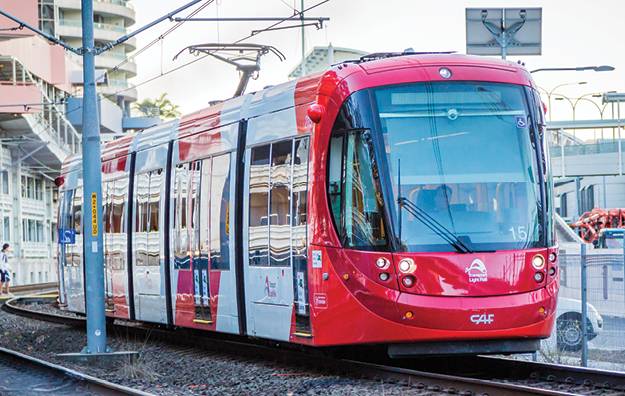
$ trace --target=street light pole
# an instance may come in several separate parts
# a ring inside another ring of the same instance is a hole
[[[549,121],[552,121],[552,112],[551,103],[552,105],[551,98],[552,96],[558,88],[571,85],[584,85],[588,83],[585,81],[580,81],[574,83],[570,82],[557,85],[550,90],[548,92],[546,89],[538,87],[538,89],[543,91],[547,95],[548,103],[548,115]]]
[[[542,68],[531,70],[530,73],[535,73],[545,71],[597,71],[595,72],[612,71],[616,69],[612,66],[606,65],[599,66],[593,66],[571,67],[566,67],[546,68]]]

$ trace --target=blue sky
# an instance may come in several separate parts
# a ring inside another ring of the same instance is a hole
[[[616,71],[603,73],[583,72],[536,73],[535,81],[547,91],[560,84],[584,81],[585,85],[568,85],[558,88],[558,92],[573,98],[581,95],[611,90],[625,91],[625,45],[623,39],[623,16],[625,12],[625,2],[616,0],[583,1],[579,0],[524,0],[520,5],[518,1],[408,0],[332,0],[311,11],[311,15],[331,17],[325,29],[317,31],[314,27],[306,30],[306,44],[308,49],[329,44],[369,51],[399,51],[411,47],[418,51],[438,51],[449,50],[465,53],[465,7],[543,7],[543,47],[541,56],[509,57],[512,61],[521,60],[531,69],[542,67],[592,65],[607,64],[616,67]],[[140,87],[139,98],[154,97],[165,91],[185,113],[207,106],[209,100],[228,98],[236,87],[238,76],[234,68],[209,58]],[[161,42],[136,58],[139,74],[132,82],[139,83],[193,59],[191,55],[184,54],[176,61],[172,61],[173,56],[186,45],[209,42],[231,42],[249,34],[251,30],[266,26],[268,22],[248,23],[220,23],[188,22]],[[263,62],[259,79],[250,83],[248,90],[256,90],[265,86],[286,81],[288,73],[301,59],[299,29],[264,33],[247,42],[274,45],[287,55],[284,63],[268,56]],[[197,16],[287,16],[293,13],[291,7],[300,5],[298,0],[216,0]],[[137,27],[184,4],[186,0],[132,0],[137,13]],[[139,49],[173,25],[169,21],[164,23],[138,37]],[[568,119],[572,117],[571,106],[564,101],[554,101],[551,109],[554,119]],[[590,103],[580,102],[575,117],[591,119],[599,118],[598,110]],[[306,7],[316,4],[320,0],[305,0]]]

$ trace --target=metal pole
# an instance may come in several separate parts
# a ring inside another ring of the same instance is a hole
[[[603,208],[606,209],[607,209],[607,189],[606,178],[605,174],[602,178],[603,200]]]
[[[588,352],[587,337],[587,281],[586,277],[587,275],[586,260],[587,262],[586,249],[587,247],[585,243],[581,243],[581,254],[580,258],[581,272],[581,300],[582,308],[581,306],[582,317],[581,321],[582,341],[581,364],[583,367],[587,367]]]
[[[507,43],[508,45],[507,38],[507,29],[505,15],[505,9],[502,9],[502,21],[501,42],[501,47],[502,59],[505,60],[507,56]]]
[[[623,251],[622,255],[623,261],[623,265],[624,275],[625,273],[625,233],[623,236],[623,242],[622,240],[623,246]],[[623,282],[624,286],[623,288],[624,296],[624,304],[625,302],[625,281]]]
[[[618,163],[619,175],[623,174],[622,152],[622,145],[621,130],[622,132],[621,123],[620,106],[620,102],[618,102],[617,107],[617,119],[618,141]]]
[[[576,198],[576,218],[578,218],[582,215],[581,200],[581,191],[580,193],[581,187],[581,179],[579,176],[575,178]]]
[[[302,65],[301,69],[302,73],[302,77],[306,75],[306,70],[305,59],[306,55],[305,40],[305,30],[304,9],[305,11],[304,4],[304,0],[301,0],[301,10],[300,14],[301,28],[301,47]]]
[[[560,144],[561,164],[561,177],[566,177],[565,162],[565,155],[564,138],[564,134],[562,128],[558,131],[560,135]]]
[[[101,161],[98,104],[95,79],[95,56],[94,35],[93,0],[81,0],[82,10],[83,79],[84,83],[83,106],[82,168],[83,174],[83,218],[84,264],[86,279],[87,346],[85,352],[89,354],[107,352],[106,339],[106,326],[104,293],[103,242],[100,221],[102,215],[101,198]]]

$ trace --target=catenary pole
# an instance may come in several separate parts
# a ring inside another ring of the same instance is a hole
[[[86,353],[102,353],[107,352],[106,338],[106,323],[104,293],[103,248],[103,239],[100,224],[102,210],[101,185],[101,159],[99,121],[95,76],[95,57],[93,7],[93,0],[81,0],[82,6],[82,31],[83,81],[84,85],[83,104],[82,170],[83,174],[83,222],[84,264],[86,287],[87,339]]]

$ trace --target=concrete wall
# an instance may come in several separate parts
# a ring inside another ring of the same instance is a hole
[[[37,27],[39,18],[38,13],[38,0],[11,0],[9,1],[3,1],[1,6],[4,11],[24,21],[32,26]],[[12,38],[17,37],[33,36],[35,34],[23,28],[22,30],[8,31],[0,31],[0,39]],[[0,16],[0,29],[8,29],[16,26],[18,24],[3,16]]]

